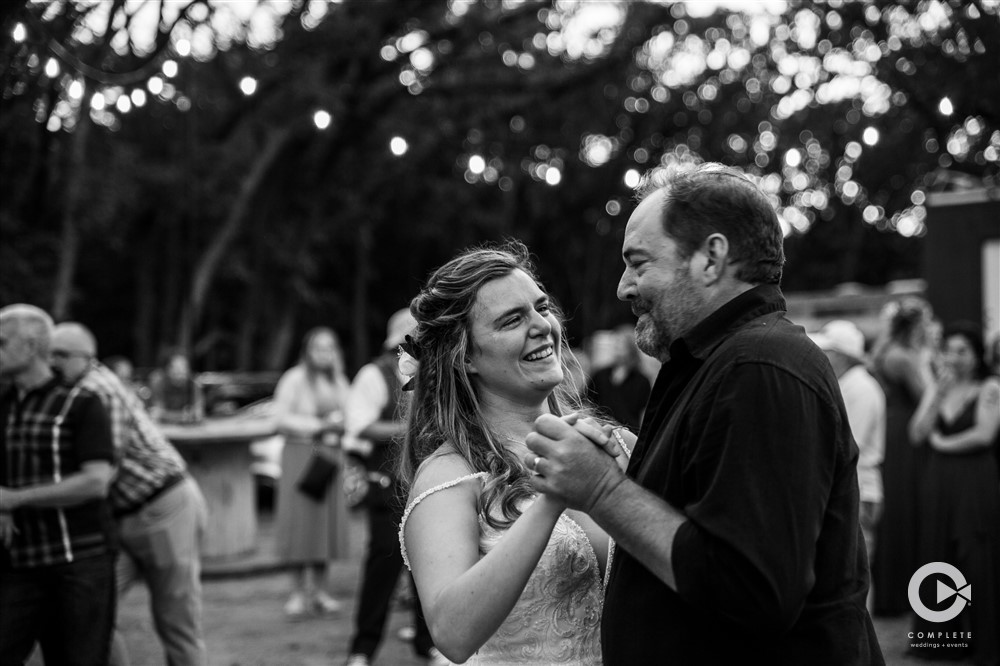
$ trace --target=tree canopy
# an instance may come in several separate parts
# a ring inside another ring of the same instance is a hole
[[[777,2],[743,12],[703,3],[519,0],[269,1],[66,0],[8,5],[4,10],[0,119],[0,266],[0,302],[30,301],[94,327],[105,353],[125,353],[148,365],[169,345],[189,349],[202,369],[281,368],[288,362],[304,329],[326,323],[342,333],[354,367],[375,350],[388,314],[409,302],[428,272],[465,246],[508,236],[523,239],[536,255],[545,282],[567,312],[575,341],[628,315],[615,298],[621,236],[641,177],[652,170],[712,160],[738,166],[756,178],[775,204],[786,233],[786,290],[824,289],[848,280],[870,284],[918,276],[925,198],[945,168],[954,177],[995,180],[1000,169],[1000,24],[997,1]]]

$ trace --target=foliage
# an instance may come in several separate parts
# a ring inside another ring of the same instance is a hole
[[[438,0],[224,3],[216,0],[67,2],[31,2],[4,9],[0,123],[0,174],[6,194],[0,202],[0,302],[31,301],[92,325],[106,353],[126,353],[149,365],[168,344],[189,347],[203,368],[280,368],[292,359],[298,334],[311,325],[332,323],[344,338],[354,368],[377,347],[387,315],[407,302],[428,272],[461,247],[506,236],[521,237],[538,256],[545,282],[571,315],[570,331],[577,340],[628,315],[613,294],[620,268],[618,247],[641,173],[701,161],[719,161],[745,168],[770,194],[788,231],[785,289],[818,289],[849,280],[873,284],[918,275],[925,195],[942,168],[995,180],[1000,162],[1000,25],[997,2],[789,2],[780,14],[704,11],[704,4],[591,3],[568,0]]]

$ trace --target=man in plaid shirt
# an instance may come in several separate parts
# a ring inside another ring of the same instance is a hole
[[[207,662],[202,630],[199,544],[206,518],[204,500],[196,483],[187,475],[184,461],[155,425],[137,397],[105,366],[96,361],[97,343],[91,332],[84,326],[70,322],[55,326],[52,344],[52,366],[65,382],[92,391],[101,398],[111,418],[112,433],[119,464],[110,488],[109,499],[117,524],[121,549],[117,567],[117,587],[119,596],[138,580],[144,580],[150,592],[153,620],[170,666],[200,666]],[[110,660],[111,666],[122,666],[130,663],[121,632],[116,630]]]
[[[113,527],[107,496],[114,454],[109,417],[97,395],[81,387],[65,387],[48,366],[53,322],[43,310],[22,304],[0,308],[0,378],[11,383],[0,396],[0,626],[0,664],[23,664],[38,642],[46,664],[102,665],[107,663],[115,610]]]

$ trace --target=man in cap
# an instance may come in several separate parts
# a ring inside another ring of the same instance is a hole
[[[52,365],[68,385],[77,385],[99,396],[111,417],[113,439],[119,464],[111,485],[109,499],[117,525],[121,549],[116,572],[118,594],[122,595],[139,579],[144,580],[150,592],[153,621],[170,666],[193,666],[206,664],[206,651],[202,633],[199,543],[205,520],[205,504],[197,484],[187,475],[184,461],[155,425],[136,395],[126,387],[110,369],[96,361],[97,345],[93,334],[81,324],[70,322],[55,326],[52,341]],[[115,632],[110,663],[114,666],[128,665],[129,660],[124,640],[119,630]]]
[[[346,666],[368,666],[382,639],[393,594],[404,566],[398,542],[398,530],[403,511],[401,492],[395,473],[399,447],[397,438],[402,437],[406,425],[398,410],[403,382],[398,367],[396,349],[417,324],[408,309],[400,309],[390,317],[381,355],[359,370],[352,384],[346,411],[346,448],[353,457],[362,459],[367,472],[367,493],[363,501],[368,513],[369,537],[358,604],[355,614],[355,629]],[[417,655],[429,658],[432,663],[447,663],[433,645],[419,602],[414,599],[415,625],[414,648]]]
[[[859,449],[857,468],[860,497],[860,523],[866,542],[868,556],[871,563],[875,547],[875,529],[881,515],[883,495],[880,467],[883,459],[885,444],[886,412],[885,394],[879,383],[868,371],[863,362],[865,341],[863,333],[851,321],[835,320],[826,324],[818,333],[810,336],[826,354],[838,378],[852,432]]]
[[[113,527],[110,508],[106,498],[113,471],[114,450],[109,417],[98,396],[82,386],[65,386],[54,374],[49,364],[53,324],[50,315],[32,305],[18,304],[0,308],[0,378],[11,383],[0,395],[0,664],[23,664],[38,643],[46,664],[102,666],[107,663],[115,612]]]

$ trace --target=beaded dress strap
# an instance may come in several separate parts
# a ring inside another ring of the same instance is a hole
[[[402,557],[407,569],[411,569],[406,550],[404,539],[404,528],[410,514],[415,507],[424,499],[432,494],[455,486],[463,482],[473,479],[479,478],[484,479],[488,477],[488,472],[479,472],[460,477],[444,483],[435,486],[421,493],[408,504],[401,519],[398,535]]]

